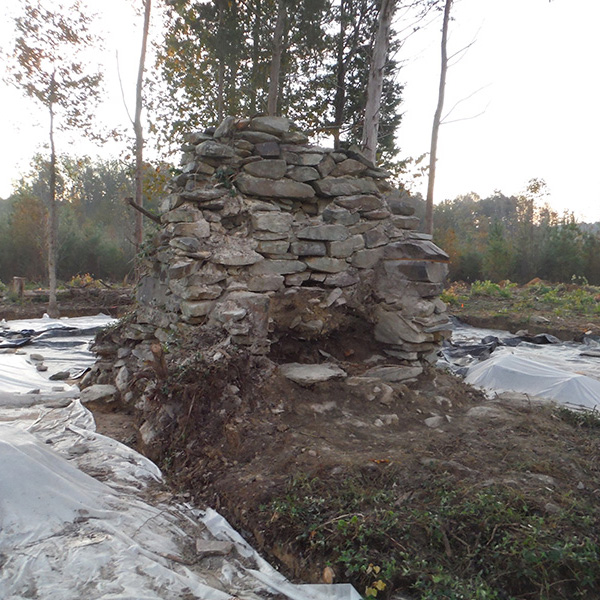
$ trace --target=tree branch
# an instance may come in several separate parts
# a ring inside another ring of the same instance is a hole
[[[135,203],[134,199],[131,197],[126,197],[125,200],[130,206],[141,213],[148,218],[157,223],[161,224],[160,218],[153,214],[148,211],[142,207]]]

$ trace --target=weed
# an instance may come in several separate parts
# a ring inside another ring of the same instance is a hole
[[[578,411],[572,410],[565,407],[559,407],[556,412],[556,415],[565,422],[576,427],[590,429],[600,429],[600,414],[597,410],[589,411],[588,410]]]
[[[475,281],[471,286],[471,296],[489,296],[505,298],[511,298],[511,290],[513,286],[507,285],[509,286],[502,287],[498,284],[494,283],[489,280],[484,281]]]
[[[512,488],[496,486],[478,490],[461,488],[446,474],[439,474],[416,490],[400,490],[399,471],[390,468],[377,480],[357,474],[339,483],[298,477],[291,480],[286,492],[264,509],[270,512],[273,526],[289,535],[292,543],[304,554],[332,556],[340,571],[367,597],[389,597],[396,588],[419,594],[419,600],[492,600],[532,597],[543,599],[589,598],[600,576],[599,519],[574,501],[570,510],[547,516],[531,501]]]

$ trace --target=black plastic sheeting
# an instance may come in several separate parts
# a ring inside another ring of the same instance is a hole
[[[483,337],[479,343],[457,341],[452,339],[444,341],[440,354],[441,358],[455,371],[459,374],[464,375],[471,364],[488,359],[493,352],[499,347],[516,347],[524,344],[543,345],[563,343],[556,337],[547,333],[532,335],[526,334],[518,336],[507,334],[506,338],[490,335]],[[465,326],[453,316],[451,320],[455,330]]]

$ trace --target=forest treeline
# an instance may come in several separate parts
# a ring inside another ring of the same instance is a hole
[[[598,225],[578,223],[571,213],[559,214],[544,202],[545,184],[539,180],[532,180],[524,193],[517,196],[507,196],[498,191],[483,200],[473,193],[442,202],[435,207],[435,221],[434,239],[450,256],[450,280],[472,282],[478,280],[489,280],[495,282],[506,280],[522,284],[536,277],[551,282],[587,281],[595,285],[600,284],[600,238]]]
[[[131,166],[118,160],[93,160],[88,157],[77,159],[62,155],[58,162],[57,192],[60,206],[59,216],[58,277],[65,282],[77,275],[89,274],[96,278],[112,281],[121,281],[132,272],[134,255],[133,234],[134,225],[126,198],[132,196]],[[45,282],[47,274],[47,230],[48,208],[44,200],[47,192],[49,172],[47,160],[38,154],[32,161],[31,171],[16,184],[14,193],[7,199],[0,201],[0,281],[7,283],[15,276],[24,277],[30,282]],[[146,164],[144,178],[148,210],[155,212],[166,180],[170,175],[168,165],[153,166]]]
[[[449,280],[472,282],[478,280],[526,282],[536,277],[553,282],[568,282],[585,279],[591,284],[600,285],[600,225],[578,223],[571,214],[558,214],[544,203],[544,183],[533,179],[524,193],[516,196],[507,196],[498,191],[485,199],[472,192],[436,205],[434,215],[435,228],[434,241],[451,256]],[[58,189],[60,198],[58,275],[60,280],[68,281],[75,276],[85,274],[110,281],[121,281],[132,273],[134,264],[133,224],[130,208],[124,200],[132,195],[131,165],[117,160],[93,160],[87,157],[76,159],[62,155],[59,161]],[[10,198],[0,202],[0,281],[7,283],[15,276],[26,277],[29,282],[44,282],[46,274],[46,229],[47,209],[43,200],[48,178],[47,164],[42,156],[35,156],[30,173],[18,182]],[[166,183],[173,173],[173,168],[165,164],[153,166],[146,162],[144,180],[148,210],[156,212]],[[424,215],[424,202],[417,196],[414,200],[419,216]]]

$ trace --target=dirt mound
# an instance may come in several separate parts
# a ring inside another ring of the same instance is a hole
[[[151,365],[140,377],[155,378],[154,395],[146,400],[145,417],[153,421],[162,436],[146,445],[138,434],[142,449],[158,462],[173,484],[190,502],[219,509],[258,549],[279,562],[287,575],[309,581],[350,581],[368,596],[399,598],[399,591],[417,598],[573,598],[593,598],[600,573],[598,565],[600,516],[597,499],[600,488],[598,421],[515,396],[490,400],[452,375],[429,368],[418,377],[401,383],[363,376],[377,360],[375,348],[365,347],[359,330],[348,330],[325,340],[311,342],[282,338],[268,357],[251,356],[219,339],[190,337],[168,347],[161,368]],[[349,376],[301,386],[282,375],[281,363],[297,362],[334,364]]]
[[[92,315],[102,313],[117,317],[121,317],[129,311],[134,301],[132,288],[119,287],[114,289],[106,288],[74,288],[58,291],[58,306],[61,317],[72,317]],[[47,290],[26,291],[22,300],[12,301],[6,298],[0,302],[0,319],[12,320],[19,319],[41,318],[47,312],[48,296]]]

